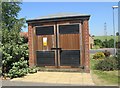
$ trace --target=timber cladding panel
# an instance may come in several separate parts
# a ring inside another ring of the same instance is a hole
[[[32,66],[36,65],[37,66],[50,66],[61,67],[66,66],[77,67],[81,67],[83,66],[85,70],[85,72],[90,72],[89,50],[89,24],[88,22],[90,15],[85,15],[87,16],[77,16],[69,17],[54,18],[55,19],[49,18],[44,20],[44,19],[30,20],[26,21],[28,22],[28,27],[29,45],[29,65]]]
[[[59,39],[60,45],[60,47],[64,49],[75,50],[77,49],[78,51],[80,48],[80,44],[79,46],[80,43],[79,34],[65,34],[63,35],[59,35],[60,41]]]

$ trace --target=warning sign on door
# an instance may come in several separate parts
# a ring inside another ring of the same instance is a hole
[[[47,46],[47,37],[43,37],[43,46]]]

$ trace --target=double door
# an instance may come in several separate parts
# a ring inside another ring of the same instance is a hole
[[[80,24],[63,24],[65,25],[59,24],[61,25],[55,24],[57,25],[47,26],[36,26],[35,30],[36,34],[36,42],[37,46],[36,55],[36,60],[37,66],[80,66],[80,63],[81,59],[80,61],[81,53],[80,49],[81,43],[82,45],[81,39]]]

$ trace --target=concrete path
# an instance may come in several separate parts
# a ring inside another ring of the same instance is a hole
[[[44,83],[59,84],[63,84],[78,85],[94,85],[93,80],[92,82],[92,78],[90,74],[91,73],[87,73],[73,72],[39,72],[32,74],[28,74],[28,75],[22,78],[15,78],[9,81],[15,82],[14,81],[29,82]]]

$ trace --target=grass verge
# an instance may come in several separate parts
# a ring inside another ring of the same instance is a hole
[[[92,59],[92,55],[90,55],[91,57],[91,71],[93,80],[96,85],[101,85],[99,86],[108,85],[118,85],[119,79],[120,81],[120,75],[119,77],[118,71],[107,71],[95,70],[95,69],[94,65],[100,60],[96,60]]]
[[[120,80],[120,77],[118,75],[114,75],[118,73],[118,71],[110,71],[109,73],[108,71],[99,71],[99,70],[94,70],[92,71],[92,74],[95,74],[93,76],[95,76],[95,77],[93,77],[93,80],[96,85],[118,85],[118,80]],[[114,73],[114,74],[113,73]],[[96,77],[96,78],[95,78]],[[97,80],[97,81],[96,81]]]

